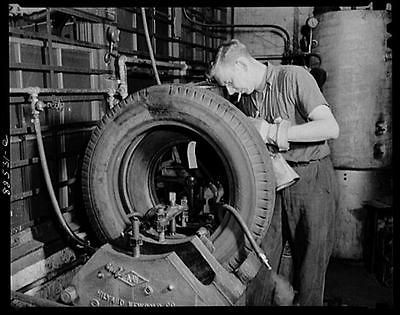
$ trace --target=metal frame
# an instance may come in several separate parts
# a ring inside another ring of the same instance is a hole
[[[97,64],[93,60],[107,51],[108,46],[105,40],[101,38],[107,26],[117,26],[117,14],[110,18],[97,16],[83,9],[63,8],[48,8],[45,14],[41,15],[41,21],[46,21],[40,26],[41,31],[24,30],[9,24],[9,41],[15,43],[17,59],[9,64],[9,70],[17,72],[17,86],[9,90],[10,106],[16,106],[16,117],[22,122],[15,128],[11,128],[10,132],[12,145],[19,146],[21,154],[12,162],[11,169],[17,172],[24,169],[25,183],[21,190],[11,196],[11,202],[16,203],[15,211],[20,211],[22,206],[17,203],[25,203],[25,207],[30,206],[30,200],[36,196],[46,194],[46,189],[42,187],[32,187],[29,177],[31,166],[38,167],[39,158],[28,153],[29,145],[29,140],[34,141],[36,137],[30,124],[30,117],[26,117],[25,106],[29,103],[27,98],[29,91],[23,87],[22,75],[24,71],[42,72],[44,76],[49,73],[51,79],[46,82],[46,88],[40,88],[40,99],[44,102],[51,102],[53,96],[62,97],[63,102],[90,101],[92,110],[98,109],[98,102],[110,97],[116,92],[109,89],[99,88],[100,75],[114,74],[106,65],[102,66],[100,57]],[[156,20],[168,25],[168,34],[161,36],[151,33],[153,43],[167,43],[166,55],[155,55],[162,77],[182,80],[195,78],[196,74],[201,72],[207,65],[204,61],[185,60],[179,56],[180,47],[188,47],[206,50],[206,59],[209,53],[215,51],[215,47],[208,47],[215,44],[222,38],[214,39],[214,34],[203,32],[198,28],[193,30],[202,34],[206,33],[212,40],[201,44],[185,41],[176,35],[175,31],[181,21],[178,16],[176,21],[177,8],[168,8],[168,13],[159,11],[154,7],[149,16],[154,29]],[[68,187],[77,183],[75,174],[67,177],[66,158],[78,157],[82,152],[66,152],[63,138],[68,134],[77,133],[84,133],[92,131],[100,117],[92,113],[93,121],[82,122],[57,126],[46,125],[42,126],[43,136],[48,139],[57,139],[57,152],[53,152],[47,156],[56,163],[54,183],[57,190],[64,203],[60,204],[61,212],[65,213],[66,220],[70,222],[76,212],[81,210],[81,205],[68,202]],[[74,16],[78,21],[98,23],[102,25],[93,26],[93,36],[97,41],[96,43],[79,40],[81,33],[75,33],[78,40],[52,34],[51,20],[55,11]],[[129,50],[119,49],[119,53],[127,54],[128,75],[140,78],[144,76],[148,78],[153,76],[147,51],[143,46],[142,52],[137,49]],[[89,52],[89,68],[67,67],[62,65],[61,50],[69,48]],[[21,62],[21,43],[25,43],[39,47],[47,51],[46,65]],[[42,211],[40,220],[26,216],[24,210],[22,219],[11,230],[12,237],[17,238],[19,233],[25,233],[31,227],[40,231],[39,225],[49,222],[48,214]],[[91,89],[75,89],[63,88],[63,73],[74,73],[89,76]],[[20,250],[36,252],[37,248],[31,245],[28,239],[12,246],[13,250]],[[133,27],[128,29],[136,36],[145,34],[139,28]],[[28,279],[25,285],[36,284]],[[139,13],[139,8],[127,10]],[[190,27],[181,26],[185,33]],[[73,230],[79,230],[80,227],[75,225]],[[59,119],[62,124],[63,120],[61,113]],[[56,54],[49,53],[56,49]]]
[[[219,42],[226,38],[226,36],[188,24],[183,23],[185,21],[180,21],[176,23],[182,23],[181,27],[182,31],[191,31],[194,33],[192,34],[199,33],[204,37],[212,38],[211,44],[216,46],[214,47],[210,47],[207,42],[200,44],[193,41],[195,40],[189,41],[185,40],[175,34],[175,25],[174,20],[176,17],[175,10],[179,10],[182,8],[172,8],[170,17],[166,18],[166,14],[159,12],[153,7],[149,15],[149,25],[153,25],[150,29],[150,36],[152,40],[154,49],[156,47],[157,41],[165,41],[171,44],[176,44],[182,47],[197,49],[201,49],[205,52],[202,60],[196,60],[184,58],[183,56],[176,56],[170,52],[170,56],[160,56],[156,54],[155,57],[160,60],[164,59],[167,60],[177,60],[186,62],[189,70],[193,70],[192,65],[201,65],[203,73],[208,65],[207,55],[209,52],[216,53],[216,47]],[[156,18],[161,16],[165,19],[160,18],[161,21],[166,22],[169,26],[171,35],[167,37],[156,35],[154,33],[155,22]],[[118,51],[128,56],[149,57],[148,53],[138,50],[132,50],[124,48],[118,48]],[[118,29],[136,36],[145,34],[137,27],[129,27],[122,25],[117,21],[117,25]],[[139,9],[119,8],[134,13],[139,14]],[[182,76],[186,77],[193,78],[194,77],[190,71]],[[177,74],[171,76],[176,76]]]

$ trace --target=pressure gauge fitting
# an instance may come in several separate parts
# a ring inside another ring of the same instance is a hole
[[[314,17],[310,17],[306,20],[306,24],[311,28],[313,28],[317,27],[317,26],[319,23],[318,19]]]

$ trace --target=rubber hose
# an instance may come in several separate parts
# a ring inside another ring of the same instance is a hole
[[[141,9],[143,24],[145,35],[146,40],[153,69],[156,80],[158,85],[161,85],[161,83],[156,66],[156,64],[152,47],[148,30],[147,22],[146,17],[145,8],[142,7]]]
[[[223,204],[222,207],[223,208],[227,210],[234,215],[234,216],[238,222],[248,239],[258,257],[260,257],[264,264],[266,264],[269,269],[271,269],[270,265],[266,263],[265,256],[264,252],[262,250],[258,245],[254,239],[249,229],[237,210],[231,206],[227,204]]]
[[[39,118],[39,114],[34,114],[34,123],[37,141],[38,145],[39,155],[44,177],[45,181],[50,197],[52,205],[55,211],[56,216],[64,231],[66,232],[70,239],[74,240],[77,244],[83,247],[89,251],[93,253],[96,249],[90,246],[86,241],[82,239],[74,233],[65,221],[60,209],[55,195],[50,176],[46,158],[44,148],[41,131],[41,127]]]
[[[236,209],[226,204],[221,206],[234,215],[249,240],[255,251],[257,255],[265,266],[271,271],[271,277],[273,281],[275,294],[274,295],[274,302],[278,305],[284,306],[288,306],[293,305],[294,295],[294,291],[292,286],[288,280],[283,277],[273,270],[268,261],[265,254],[255,241],[251,234],[251,233],[246,224]]]

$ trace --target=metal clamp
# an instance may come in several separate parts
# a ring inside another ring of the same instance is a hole
[[[39,101],[38,96],[40,92],[40,88],[38,87],[30,87],[27,90],[28,95],[29,93],[29,100],[31,103],[32,114],[37,116],[42,111],[45,106],[44,103]]]
[[[109,43],[108,50],[109,51],[105,53],[104,57],[104,61],[107,65],[108,64],[111,62],[111,57],[114,56],[115,58],[116,54],[113,52],[116,47],[118,42],[119,42],[119,37],[120,31],[117,29],[112,27],[108,27],[107,30],[106,36]]]

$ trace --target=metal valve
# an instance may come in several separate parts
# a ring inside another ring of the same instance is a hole
[[[60,111],[64,110],[64,103],[61,98],[57,98],[57,97],[53,95],[50,102],[46,103],[46,107],[50,109],[57,110],[55,111]]]

